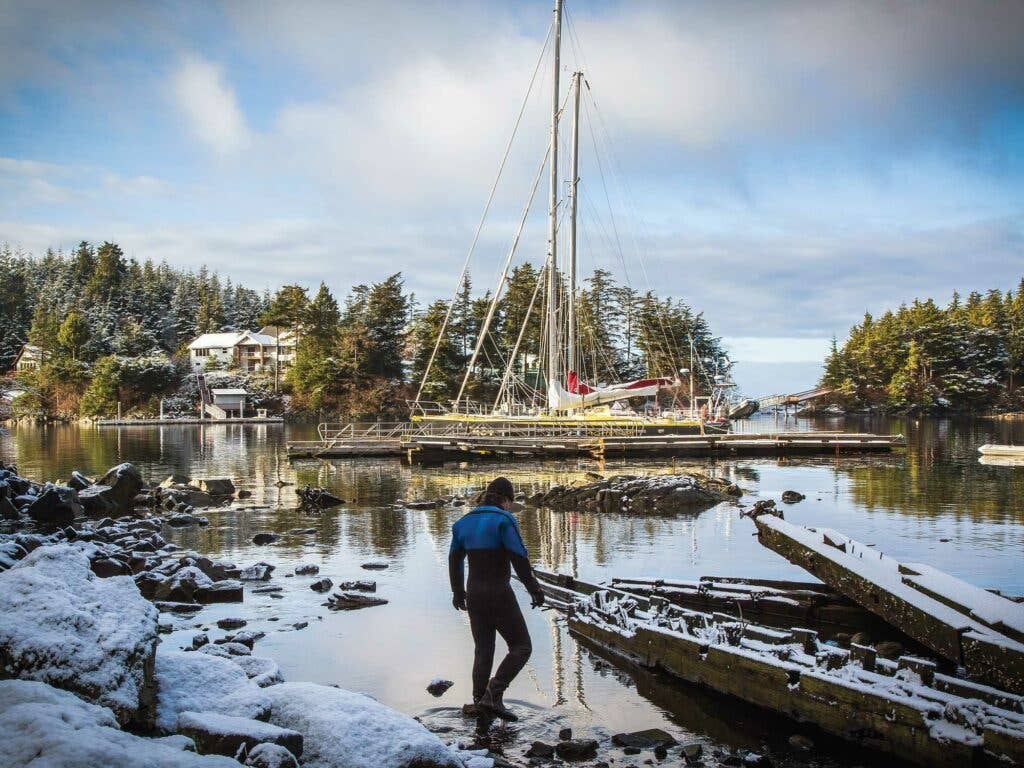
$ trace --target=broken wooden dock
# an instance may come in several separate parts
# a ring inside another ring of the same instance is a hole
[[[755,521],[760,542],[907,634],[934,652],[964,668],[969,677],[1024,695],[1024,604],[982,589],[923,564],[902,563],[868,546],[827,528],[806,528],[794,525],[772,515],[760,515]]]
[[[997,688],[942,673],[931,660],[905,656],[894,662],[878,658],[873,648],[853,645],[849,651],[821,642],[814,630],[799,628],[781,630],[722,613],[690,610],[673,604],[664,598],[583,582],[568,576],[537,572],[549,604],[568,613],[569,632],[636,663],[774,711],[860,745],[924,766],[991,766],[1024,763],[1024,698]]]

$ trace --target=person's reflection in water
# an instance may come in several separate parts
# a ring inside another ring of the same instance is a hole
[[[468,611],[475,648],[472,676],[474,704],[480,714],[490,714],[512,722],[519,718],[502,702],[504,692],[529,659],[532,647],[526,624],[510,584],[512,567],[532,597],[531,607],[543,606],[543,592],[533,573],[517,522],[510,512],[514,496],[513,486],[507,478],[498,477],[488,485],[482,503],[453,524],[449,561],[449,573],[455,609]],[[496,634],[500,634],[509,648],[492,678]],[[468,556],[469,563],[468,582],[464,584],[463,563]]]

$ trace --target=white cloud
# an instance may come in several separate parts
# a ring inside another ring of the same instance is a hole
[[[183,57],[178,67],[171,77],[171,92],[174,102],[194,136],[214,152],[225,155],[237,153],[251,145],[252,135],[234,92],[228,84],[222,68],[199,55],[191,54]]]

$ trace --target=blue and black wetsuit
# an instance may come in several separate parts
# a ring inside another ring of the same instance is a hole
[[[495,649],[495,633],[500,634],[508,646],[508,653],[494,674],[495,681],[503,691],[525,665],[533,649],[523,616],[510,585],[511,569],[515,569],[517,575],[531,595],[543,593],[533,574],[516,520],[509,512],[494,506],[481,506],[472,510],[453,525],[449,562],[451,587],[455,597],[465,597],[475,645],[473,672],[473,698],[478,701],[488,687]],[[468,557],[469,563],[468,583],[464,585],[463,562]]]

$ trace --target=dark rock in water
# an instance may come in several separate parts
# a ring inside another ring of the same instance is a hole
[[[15,521],[20,519],[20,514],[17,508],[11,500],[7,498],[0,498],[0,519],[11,521]]]
[[[668,751],[666,746],[662,745],[656,745],[653,750],[654,755],[657,760],[663,760],[667,758]]]
[[[389,564],[385,562],[379,561],[369,561],[361,565],[362,569],[375,570],[381,570],[389,568]]]
[[[332,580],[328,578],[322,578],[310,584],[310,588],[314,591],[320,593],[327,592],[332,588],[333,584]]]
[[[244,569],[240,573],[239,578],[243,580],[256,581],[262,581],[269,580],[273,571],[276,566],[263,562],[259,562]]]
[[[245,626],[248,622],[246,620],[238,617],[228,617],[217,620],[217,625],[220,629],[229,630],[234,629],[238,629]]]
[[[253,543],[257,545],[267,545],[278,541],[280,537],[278,534],[267,532],[262,532],[254,535],[252,539]]]
[[[43,492],[29,504],[26,511],[30,518],[40,525],[51,527],[60,527],[68,525],[78,516],[82,514],[82,508],[78,501],[77,492],[65,486],[50,486],[44,488]]]
[[[307,621],[301,621],[295,623],[292,625],[294,629],[299,630],[303,629],[309,626]]]
[[[592,759],[596,756],[598,745],[597,741],[592,739],[576,739],[574,740],[562,741],[557,744],[555,748],[556,754],[565,761],[579,761]]]
[[[339,590],[346,591],[377,592],[376,591],[377,586],[375,581],[368,580],[342,581],[338,586]]]
[[[555,751],[555,747],[540,741],[534,741],[524,755],[528,757],[547,759],[554,757]]]
[[[238,581],[228,580],[215,582],[206,586],[199,586],[196,590],[194,596],[197,602],[204,604],[242,602],[244,597],[243,585]]]
[[[701,757],[703,753],[703,748],[702,744],[695,742],[683,745],[680,752],[686,762],[690,763],[698,761]]]
[[[210,712],[182,712],[178,718],[178,731],[195,741],[198,752],[202,754],[216,754],[234,757],[243,746],[251,748],[259,744],[270,743],[283,747],[294,755],[301,755],[303,747],[303,737],[301,733],[256,720]]]
[[[444,501],[437,500],[439,501],[423,501],[405,502],[403,506],[408,509],[413,510],[429,510],[444,506]]]
[[[172,516],[167,519],[168,525],[176,528],[197,526],[204,526],[209,524],[209,520],[202,516],[198,516],[188,513],[180,513]]]
[[[302,504],[308,506],[323,508],[328,508],[344,504],[344,500],[323,488],[306,486],[296,490]]]
[[[96,484],[111,487],[109,499],[114,504],[116,509],[121,512],[131,512],[135,498],[144,487],[144,483],[137,469],[131,463],[123,463],[110,469],[103,477],[98,479]]]
[[[298,575],[314,575],[319,573],[319,566],[311,563],[304,563],[295,567],[294,572]]]
[[[191,482],[191,478],[187,476],[175,473],[168,476],[165,480],[160,483],[160,488],[169,488],[181,485],[187,485]]]
[[[229,496],[235,494],[235,487],[230,479],[224,478],[217,478],[215,479],[202,479],[195,481],[195,485],[201,490],[213,496]]]
[[[71,476],[67,484],[70,487],[78,491],[80,491],[88,487],[93,484],[91,480],[79,471],[72,471]]]
[[[267,743],[262,743],[251,749],[247,754],[245,765],[251,768],[299,768],[299,764],[296,758],[289,750],[277,744]]]
[[[661,513],[692,513],[701,511],[729,499],[724,490],[727,484],[722,483],[713,488],[711,479],[700,480],[690,475],[657,475],[646,477],[623,475],[587,484],[554,487],[539,498],[531,497],[531,503],[536,506],[545,506],[561,511],[579,511],[601,513],[633,513],[638,514]]]
[[[191,647],[194,651],[210,643],[208,635],[204,633],[200,633],[193,636],[191,643]]]
[[[141,594],[146,598],[151,600],[155,599],[157,591],[168,579],[168,577],[154,572],[143,572],[135,576],[134,580],[139,589]]]
[[[558,736],[561,741],[567,741],[572,739],[572,729],[567,727],[560,730]]]
[[[613,744],[620,747],[635,747],[641,749],[652,749],[658,746],[670,747],[677,744],[676,739],[666,732],[660,729],[655,728],[636,732],[615,734],[612,738]]]
[[[239,490],[236,495],[238,499],[247,499],[252,497],[252,492],[248,490]]]
[[[251,590],[253,594],[267,594],[284,591],[282,587],[274,585],[265,586],[254,588]]]
[[[805,499],[806,496],[798,492],[791,490],[786,490],[781,494],[781,499],[784,503],[791,504],[797,503]]]
[[[452,681],[438,678],[434,680],[427,686],[426,690],[434,697],[439,697],[445,693],[448,689],[454,685]]]
[[[212,586],[213,582],[197,568],[189,566],[177,571],[168,579],[156,588],[154,597],[158,600],[185,603],[196,602],[196,593],[199,588]]]
[[[333,610],[353,610],[387,604],[387,600],[380,598],[368,596],[364,594],[339,592],[331,596],[325,604]]]
[[[814,742],[807,737],[799,734],[794,734],[789,737],[788,743],[795,751],[808,752],[814,749]]]

